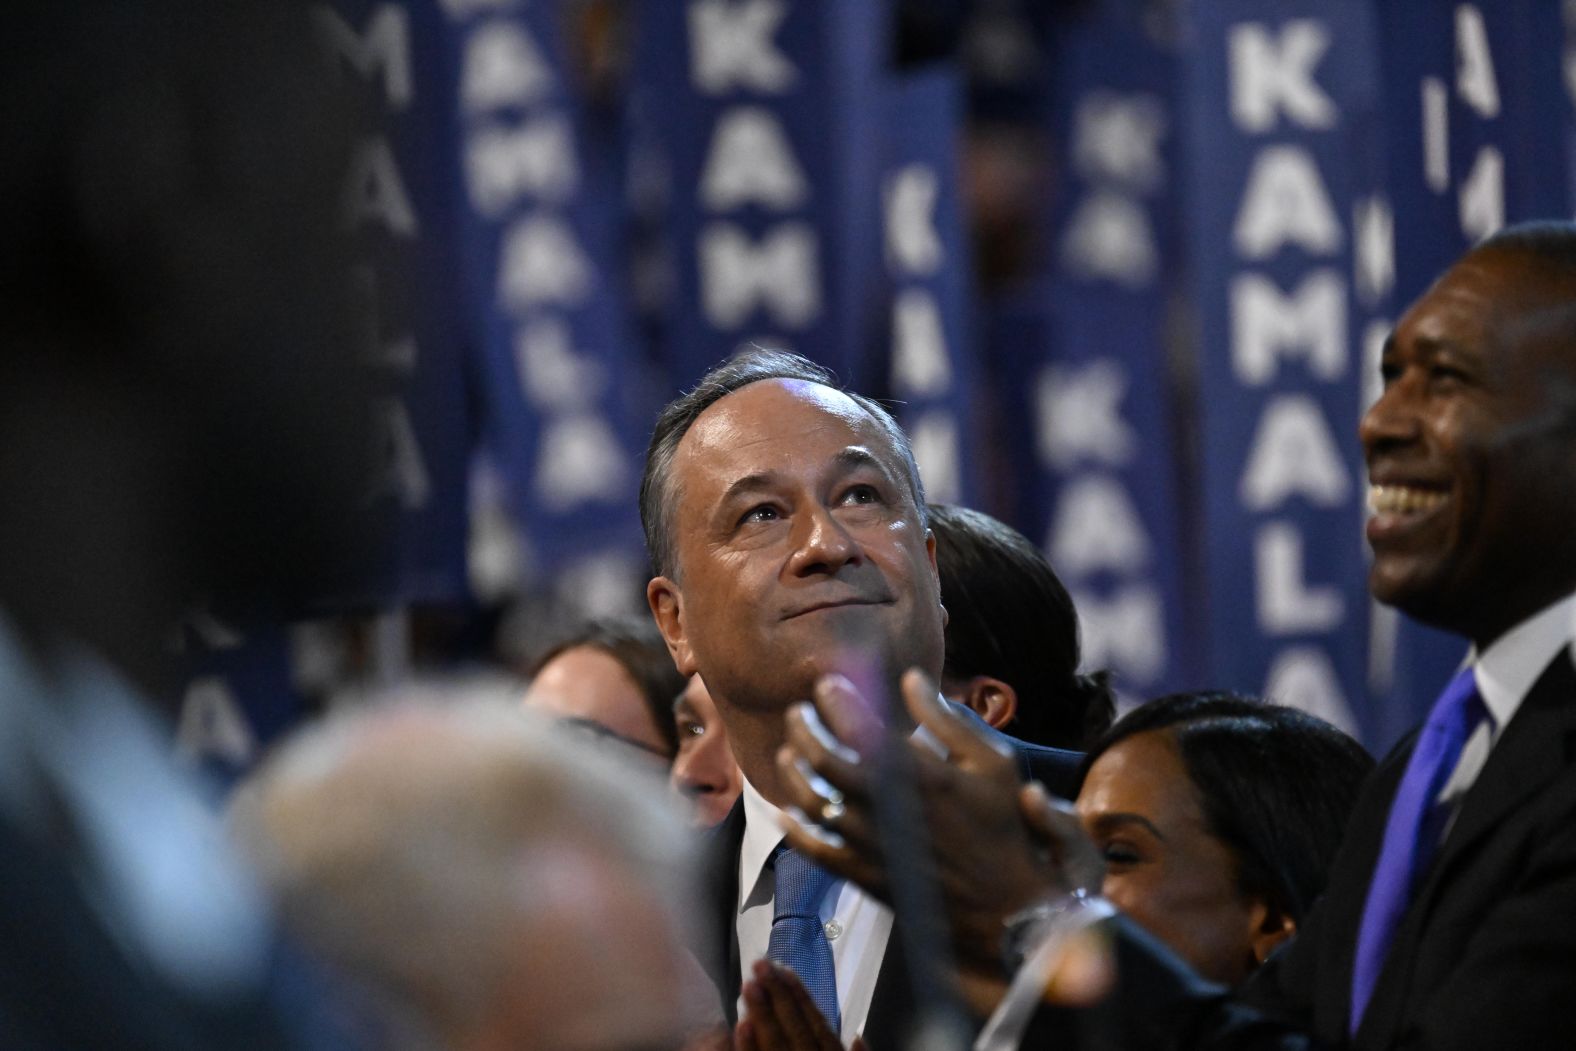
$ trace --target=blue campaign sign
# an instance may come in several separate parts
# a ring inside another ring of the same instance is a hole
[[[961,75],[949,65],[895,76],[889,86],[885,119],[887,155],[882,186],[885,256],[891,311],[885,384],[864,388],[891,396],[898,419],[909,433],[930,501],[974,505],[977,501],[976,354],[971,325],[972,274],[959,183],[959,153],[963,98]]]
[[[602,582],[591,590],[635,593],[643,578],[636,507],[640,452],[650,417],[647,393],[651,387],[632,346],[622,277],[616,264],[621,214],[616,154],[587,148],[587,113],[566,54],[565,11],[554,5],[504,6],[448,0],[441,30],[453,99],[448,140],[462,166],[450,203],[463,243],[463,295],[456,320],[467,328],[475,353],[481,425],[491,467],[525,539],[527,581],[533,585],[558,584],[584,598],[589,575]]]
[[[1060,192],[1051,209],[1043,338],[1017,365],[1014,381],[1028,392],[1025,410],[1034,427],[1023,518],[1073,595],[1079,610],[1086,667],[1111,667],[1124,694],[1137,700],[1197,681],[1188,611],[1182,606],[1183,516],[1167,332],[1176,274],[1176,57],[1169,38],[1151,33],[1136,2],[1061,13],[1051,27],[1053,43],[1051,127]]]
[[[1350,730],[1365,687],[1367,602],[1360,528],[1365,487],[1356,437],[1362,327],[1353,287],[1353,218],[1374,194],[1383,170],[1378,147],[1378,64],[1372,5],[1358,0],[1225,0],[1188,9],[1186,29],[1192,46],[1185,73],[1188,238],[1199,317],[1199,412],[1202,434],[1209,667],[1216,678],[1313,711]]]
[[[1374,335],[1367,340],[1367,397],[1377,394],[1377,352],[1394,319],[1472,245],[1510,221],[1569,216],[1572,192],[1565,174],[1564,143],[1550,131],[1568,120],[1569,108],[1557,46],[1563,29],[1557,5],[1524,0],[1502,3],[1430,2],[1377,5],[1383,51],[1388,159],[1386,189],[1394,241],[1374,248],[1387,257],[1391,278],[1383,308],[1375,311]],[[1369,744],[1383,749],[1421,718],[1466,652],[1461,638],[1422,626],[1388,609],[1374,609],[1368,714],[1365,726]]]
[[[664,347],[674,386],[687,387],[707,369],[750,342],[789,348],[825,363],[857,386],[864,382],[865,351],[881,323],[880,210],[882,71],[890,38],[887,3],[838,0],[678,0],[639,6],[635,67],[649,134],[660,141],[667,195],[663,236],[671,261],[672,291],[663,316]]]
[[[393,521],[394,550],[371,552],[333,599],[363,605],[454,599],[464,593],[465,493],[471,442],[465,339],[456,319],[456,246],[450,217],[454,158],[442,147],[452,93],[445,90],[435,11],[426,4],[340,0],[313,8],[312,17],[321,44],[357,92],[369,121],[355,144],[342,200],[344,226],[358,248],[357,287],[363,296],[365,343],[360,350],[385,384],[377,409],[381,466],[373,496],[377,515]]]
[[[245,774],[275,741],[309,715],[308,702],[292,681],[289,635],[280,623],[241,625],[204,610],[193,615],[183,629],[182,642],[189,658],[190,673],[180,705],[176,730],[176,750],[185,759],[216,778],[225,788]]]

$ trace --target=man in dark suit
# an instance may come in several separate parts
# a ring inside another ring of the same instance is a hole
[[[904,976],[882,963],[892,931],[891,914],[879,900],[779,853],[781,808],[788,804],[778,763],[788,706],[811,698],[827,675],[850,675],[895,697],[898,675],[912,665],[939,675],[943,656],[943,611],[921,481],[904,433],[877,403],[838,388],[828,372],[794,355],[760,351],[723,364],[661,413],[649,448],[640,504],[655,576],[648,585],[648,602],[681,673],[702,675],[721,714],[745,780],[742,798],[716,833],[721,861],[715,889],[724,938],[710,955],[728,1019],[733,1022],[745,968],[766,955],[790,962],[844,1041],[864,1032],[873,1047],[895,1046],[911,1013]],[[1073,754],[1023,746],[1015,752],[1025,769],[1065,788],[1073,767]],[[804,885],[800,916],[784,917],[786,884]],[[835,821],[841,799],[824,799],[821,815]],[[795,950],[782,949],[792,927]]]
[[[1235,998],[1201,980],[1121,919],[1116,920],[1114,991],[1094,1010],[1041,1009],[1023,1047],[1076,1046],[1092,1026],[1116,1047],[1506,1048],[1572,1046],[1576,1023],[1567,1001],[1576,984],[1576,681],[1571,646],[1576,620],[1576,293],[1576,226],[1541,224],[1506,230],[1475,249],[1443,276],[1402,318],[1383,353],[1384,392],[1360,425],[1371,479],[1371,590],[1378,599],[1471,640],[1472,654],[1418,732],[1402,742],[1375,772],[1356,807],[1324,897],[1288,948],[1268,962]],[[1061,894],[1091,882],[1048,864],[1036,879],[970,889],[977,900],[950,900],[954,913],[996,899],[998,917],[1039,899],[1038,933],[1065,931],[1083,906]],[[1063,861],[1089,853],[1076,827],[1030,794],[1020,798],[1027,816]],[[800,735],[798,753],[836,785],[843,772]],[[1005,857],[1034,848],[1016,832],[974,846]],[[840,866],[849,859],[811,847],[823,863]],[[938,852],[959,847],[938,833]]]

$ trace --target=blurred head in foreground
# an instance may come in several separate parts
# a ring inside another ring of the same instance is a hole
[[[693,803],[696,823],[702,827],[715,826],[726,817],[742,790],[742,775],[729,745],[726,728],[703,680],[694,674],[673,705],[673,718],[678,736],[678,744],[670,779],[672,786]]]
[[[672,713],[673,698],[684,688],[684,678],[678,673],[659,632],[649,617],[610,617],[587,622],[551,646],[536,660],[524,702],[525,706],[644,751],[668,764],[672,761],[678,743]]]
[[[237,832],[276,898],[287,927],[356,991],[382,1046],[600,1051],[604,1049],[676,1047],[696,1021],[685,1008],[707,996],[680,942],[680,922],[692,923],[687,834],[663,787],[567,731],[507,704],[463,701],[441,707],[409,702],[356,712],[309,731],[285,745],[238,796],[233,817]]]
[[[1035,744],[1077,750],[1106,729],[1114,716],[1114,701],[1105,674],[1080,675],[1079,627],[1073,600],[1043,554],[1023,535],[993,517],[968,508],[935,504],[930,506],[930,527],[935,536],[942,602],[948,612],[942,691],[948,698],[970,707],[989,724]]]
[[[84,645],[154,692],[168,680],[165,639],[179,614],[197,598],[273,608],[311,593],[364,542],[372,434],[367,379],[357,351],[339,209],[352,136],[336,74],[311,44],[305,4],[17,0],[0,35],[0,137],[7,145],[0,177],[0,424],[0,604],[26,637]]]
[[[1230,985],[1240,982],[1294,931],[1323,889],[1357,793],[1374,762],[1355,741],[1332,726],[1305,713],[1228,694],[1176,694],[1142,705],[1120,720],[1088,752],[1076,807],[1107,864],[1102,893],[1182,956],[1204,976]]]

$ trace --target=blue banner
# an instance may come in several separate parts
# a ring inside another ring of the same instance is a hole
[[[1060,15],[1054,25],[1051,125],[1059,192],[1051,209],[1047,278],[1042,292],[1048,311],[1044,342],[1020,369],[1034,423],[1031,496],[1024,518],[1073,595],[1080,613],[1085,666],[1112,668],[1125,698],[1139,700],[1197,681],[1188,613],[1183,604],[1183,524],[1168,336],[1177,273],[1175,57],[1170,41],[1144,20],[1149,4],[1125,1]]]
[[[977,501],[976,368],[977,354],[971,327],[972,272],[959,180],[962,85],[959,73],[947,66],[897,76],[889,88],[884,126],[888,137],[882,196],[886,268],[889,283],[890,329],[887,382],[877,389],[895,399],[897,416],[911,438],[930,501],[974,505]]]
[[[886,3],[837,0],[692,0],[639,6],[636,67],[643,115],[660,141],[667,197],[664,240],[671,259],[672,290],[662,327],[673,383],[687,388],[706,370],[750,342],[789,349],[815,358],[856,386],[872,389],[866,351],[882,326],[879,183],[883,72],[890,33]]]
[[[335,597],[341,604],[375,605],[452,600],[464,595],[465,493],[472,437],[465,331],[455,323],[457,242],[452,216],[455,157],[448,148],[449,100],[436,11],[424,4],[344,0],[312,9],[314,27],[325,52],[340,66],[363,106],[367,127],[355,143],[342,201],[343,224],[361,253],[355,276],[364,318],[362,353],[385,383],[377,408],[380,467],[374,490],[375,514],[393,520],[396,550],[372,552]]]
[[[293,681],[289,632],[280,624],[243,625],[204,609],[189,618],[180,638],[191,670],[180,704],[176,729],[176,747],[181,757],[217,779],[226,788],[246,773],[271,744],[309,715],[309,704]]]
[[[1199,418],[1202,432],[1208,661],[1214,678],[1314,712],[1351,731],[1366,684],[1367,619],[1366,556],[1360,533],[1366,487],[1356,435],[1362,318],[1353,287],[1353,218],[1380,183],[1378,69],[1372,5],[1358,0],[1224,0],[1190,8],[1186,27],[1193,46],[1184,77],[1188,156],[1188,236],[1199,317]]]
[[[503,499],[524,534],[523,584],[555,587],[571,606],[590,613],[626,608],[638,594],[644,578],[634,495],[638,487],[639,459],[652,412],[651,384],[631,340],[619,246],[621,216],[619,157],[613,150],[589,148],[586,106],[567,58],[565,10],[561,5],[501,5],[450,1],[443,27],[453,101],[451,145],[463,168],[453,213],[464,242],[462,311],[477,352],[483,437]]]

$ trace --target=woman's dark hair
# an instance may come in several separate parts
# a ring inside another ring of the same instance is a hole
[[[1299,923],[1325,887],[1329,869],[1360,788],[1375,761],[1355,740],[1322,720],[1300,711],[1221,691],[1169,695],[1140,706],[1116,722],[1088,751],[1080,771],[1080,783],[1094,762],[1115,744],[1146,731],[1166,731],[1177,747],[1188,775],[1198,794],[1209,831],[1229,847],[1238,861],[1238,884],[1242,894],[1259,897]]]
[[[649,617],[630,616],[593,619],[585,622],[541,652],[531,664],[530,675],[533,679],[549,661],[568,650],[584,646],[602,651],[618,661],[638,687],[651,718],[662,738],[670,761],[677,750],[677,729],[672,714],[673,702],[686,685],[686,679],[678,672],[659,632]]]
[[[1080,651],[1078,622],[1072,599],[1043,554],[1022,534],[987,514],[961,507],[932,503],[929,524],[936,538],[942,603],[948,611],[943,676],[952,681],[964,681],[983,674],[1010,684],[1018,696],[1017,718],[1005,728],[1025,741],[1076,750],[1109,727],[1115,710],[1107,673],[1079,675]]]

